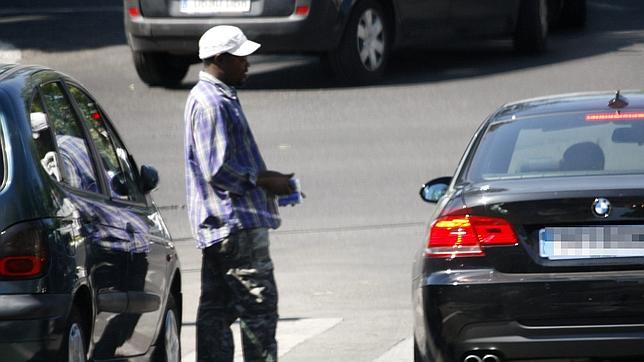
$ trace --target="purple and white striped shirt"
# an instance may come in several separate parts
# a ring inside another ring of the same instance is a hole
[[[281,224],[275,197],[256,185],[258,173],[267,170],[236,95],[236,91],[208,73],[201,71],[199,77],[199,81],[191,91],[187,101],[184,115],[185,127],[185,155],[187,204],[193,236],[196,240],[198,248],[205,248],[220,241],[231,233],[241,229],[262,228],[277,228]]]

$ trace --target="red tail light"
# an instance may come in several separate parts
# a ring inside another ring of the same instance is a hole
[[[10,256],[0,259],[0,275],[11,277],[28,277],[41,274],[44,260],[36,256]]]
[[[425,256],[435,258],[450,258],[472,256],[483,256],[485,246],[516,245],[518,240],[509,222],[502,218],[467,215],[448,215],[438,219],[431,225]]]
[[[17,224],[0,233],[0,277],[17,278],[29,278],[38,276],[44,272],[47,261],[47,239],[48,241],[47,228],[40,222],[29,222]]]
[[[138,7],[134,6],[130,6],[129,8],[128,6],[128,12],[131,17],[138,17],[141,15]]]
[[[309,6],[298,6],[295,11],[295,15],[300,16],[304,16],[308,15],[310,10]]]

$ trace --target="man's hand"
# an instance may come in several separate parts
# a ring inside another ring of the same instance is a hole
[[[290,178],[294,175],[293,173],[289,174],[284,174],[274,171],[267,170],[259,174],[257,178],[257,186],[261,187],[273,194],[278,195],[287,195],[295,191],[292,187],[289,182]]]

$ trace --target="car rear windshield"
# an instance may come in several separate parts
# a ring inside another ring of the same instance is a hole
[[[493,121],[487,128],[474,152],[470,157],[467,179],[473,182],[500,179],[615,174],[637,174],[644,173],[644,113],[628,112],[629,116],[621,116],[617,113],[572,113]]]

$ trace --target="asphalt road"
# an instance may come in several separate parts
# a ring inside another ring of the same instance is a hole
[[[589,25],[584,31],[553,33],[548,53],[538,56],[516,56],[505,42],[436,51],[406,52],[394,58],[388,76],[379,84],[362,87],[340,87],[327,77],[315,58],[296,56],[253,56],[249,82],[239,95],[269,168],[297,174],[308,197],[302,205],[283,209],[283,226],[271,234],[273,255],[280,294],[280,353],[282,361],[411,361],[411,327],[410,272],[413,252],[422,245],[427,218],[433,208],[418,198],[419,185],[434,177],[451,175],[469,139],[482,120],[502,103],[549,94],[596,90],[644,88],[644,3],[639,0],[589,0]],[[161,185],[154,194],[179,248],[184,274],[183,352],[186,362],[194,357],[194,321],[199,289],[200,253],[194,248],[186,220],[183,179],[183,108],[187,93],[196,81],[199,65],[193,66],[182,86],[176,89],[147,88],[136,76],[123,32],[120,0],[60,1],[16,0],[0,9],[0,60],[45,65],[67,72],[87,86],[107,110],[138,162],[156,166],[161,174]]]

